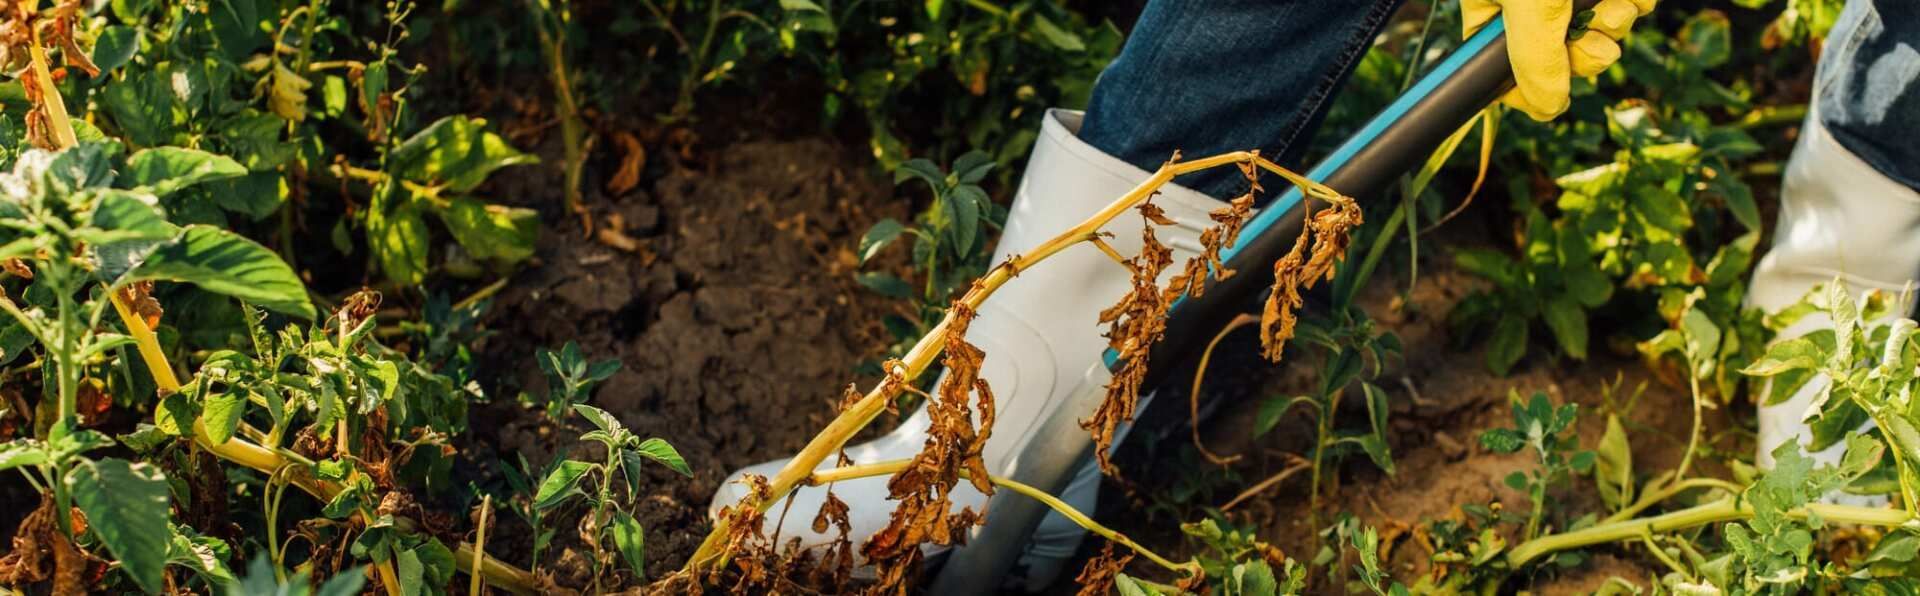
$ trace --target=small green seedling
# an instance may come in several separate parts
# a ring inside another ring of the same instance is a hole
[[[1507,486],[1528,494],[1532,507],[1523,536],[1528,539],[1538,536],[1544,515],[1548,490],[1566,483],[1576,474],[1586,474],[1596,464],[1595,452],[1578,450],[1578,438],[1572,431],[1578,412],[1578,404],[1562,404],[1556,408],[1544,393],[1535,393],[1530,400],[1522,401],[1515,392],[1511,396],[1514,427],[1490,429],[1480,436],[1480,443],[1490,451],[1505,454],[1531,448],[1540,466],[1530,472],[1514,471],[1504,479]]]
[[[611,537],[617,551],[635,576],[644,579],[644,530],[632,514],[616,506],[631,507],[633,497],[642,491],[638,468],[648,459],[690,478],[691,471],[683,457],[667,442],[658,438],[641,439],[630,432],[612,414],[589,405],[576,404],[571,407],[597,427],[580,438],[600,443],[605,447],[606,459],[600,463],[578,460],[564,460],[546,474],[533,499],[533,508],[550,511],[583,497],[591,506],[591,513],[581,521],[581,535],[597,553],[592,586],[599,587],[601,576],[610,562],[612,550],[603,547],[605,538]],[[628,489],[626,499],[616,499],[614,491],[620,478]],[[594,492],[588,494],[580,485],[592,476]]]
[[[549,389],[546,404],[546,413],[552,420],[561,421],[588,399],[594,386],[610,377],[621,368],[621,364],[616,358],[589,363],[576,342],[569,341],[558,351],[539,349],[536,354],[537,363],[548,381]]]

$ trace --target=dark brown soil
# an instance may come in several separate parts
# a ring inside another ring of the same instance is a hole
[[[1526,513],[1530,507],[1524,494],[1503,484],[1507,474],[1537,466],[1530,454],[1492,454],[1478,444],[1483,430],[1512,425],[1508,396],[1545,392],[1554,402],[1580,404],[1580,447],[1593,449],[1606,429],[1604,390],[1618,382],[1614,402],[1623,408],[1635,388],[1645,382],[1646,392],[1622,418],[1629,431],[1635,471],[1642,478],[1678,465],[1692,420],[1687,387],[1662,384],[1642,361],[1594,345],[1595,355],[1587,362],[1550,358],[1539,345],[1506,379],[1487,371],[1483,348],[1459,349],[1444,319],[1450,307],[1485,282],[1455,268],[1442,250],[1422,257],[1417,284],[1403,302],[1406,275],[1383,272],[1360,299],[1371,317],[1402,340],[1406,356],[1388,367],[1375,382],[1389,393],[1392,405],[1390,441],[1398,472],[1390,477],[1356,454],[1331,470],[1320,519],[1324,525],[1336,513],[1350,513],[1387,536],[1389,571],[1409,586],[1428,570],[1429,553],[1410,533],[1436,519],[1461,519],[1460,506],[1498,504],[1508,511]],[[1135,462],[1130,490],[1109,485],[1109,494],[1131,493],[1132,499],[1104,505],[1102,519],[1169,557],[1180,559],[1198,547],[1179,534],[1178,523],[1205,518],[1208,509],[1226,505],[1244,490],[1288,467],[1288,454],[1306,453],[1314,432],[1304,416],[1292,416],[1262,438],[1250,438],[1261,396],[1300,395],[1318,383],[1315,353],[1295,349],[1278,368],[1211,371],[1223,383],[1254,383],[1256,398],[1232,401],[1202,432],[1208,448],[1221,455],[1244,454],[1242,460],[1222,469],[1194,456],[1185,429],[1173,436],[1180,448],[1161,447],[1157,462]],[[1261,536],[1303,563],[1315,557],[1317,532],[1308,509],[1308,474],[1302,472],[1226,511],[1231,520],[1261,528]],[[1647,576],[1661,568],[1625,548],[1601,548],[1586,565],[1556,573],[1544,572],[1516,586],[1539,593],[1590,593],[1614,575],[1645,588]],[[1606,512],[1590,477],[1581,477],[1550,495],[1550,523],[1564,524],[1588,512]],[[1725,407],[1706,411],[1707,437],[1718,436],[1733,425]],[[1354,399],[1341,412],[1347,428],[1364,426],[1364,405]],[[1752,447],[1730,438],[1710,447],[1744,454]],[[1136,561],[1132,569],[1150,578],[1165,578],[1165,572]],[[1243,387],[1214,387],[1207,392],[1248,393]],[[1696,471],[1725,476],[1712,461]],[[1193,493],[1188,502],[1170,502],[1171,496]],[[1596,340],[1607,338],[1607,329],[1595,327]],[[1148,511],[1157,515],[1129,515],[1121,511]],[[1319,591],[1341,593],[1323,583]]]
[[[709,152],[694,150],[624,196],[594,199],[598,222],[618,214],[638,249],[631,252],[583,235],[576,225],[551,225],[539,246],[540,265],[517,274],[489,317],[498,333],[484,348],[506,396],[514,386],[541,395],[546,385],[532,357],[533,349],[577,341],[592,359],[619,358],[624,368],[599,387],[591,403],[614,413],[638,436],[666,438],[685,456],[695,475],[689,480],[660,467],[649,467],[637,515],[646,528],[649,575],[655,578],[682,565],[707,530],[706,505],[723,478],[734,469],[793,453],[830,419],[844,385],[855,380],[854,367],[884,347],[879,319],[892,305],[852,282],[858,236],[881,217],[904,217],[906,209],[870,165],[833,140],[818,137],[793,140],[744,139]],[[509,399],[498,399],[473,415],[475,457],[512,459],[517,452],[537,467],[559,453],[584,449],[574,438],[580,428],[561,429]],[[529,171],[526,191],[538,195],[550,176]],[[560,580],[568,584],[572,556],[556,551]],[[570,526],[563,525],[557,544],[569,544]]]

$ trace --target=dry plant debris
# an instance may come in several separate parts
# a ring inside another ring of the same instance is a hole
[[[983,522],[983,513],[967,508],[952,512],[950,493],[959,484],[961,471],[966,471],[970,482],[978,491],[990,495],[995,491],[981,457],[994,421],[994,400],[987,380],[978,377],[985,353],[965,340],[966,332],[977,312],[963,301],[954,301],[944,339],[947,376],[941,383],[937,396],[927,404],[931,425],[926,445],[908,466],[888,480],[889,497],[901,501],[893,512],[889,525],[863,546],[863,553],[878,569],[879,579],[872,592],[906,594],[922,559],[921,544],[955,545],[964,543],[967,530]],[[979,425],[975,427],[968,394],[978,395]]]

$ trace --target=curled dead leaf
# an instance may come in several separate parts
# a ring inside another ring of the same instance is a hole
[[[1122,551],[1116,549],[1114,543],[1109,542],[1104,545],[1101,554],[1089,560],[1074,580],[1081,586],[1077,596],[1103,596],[1113,591],[1113,583],[1117,575],[1122,572],[1135,555],[1132,550]]]
[[[615,143],[621,151],[621,163],[606,185],[609,195],[622,195],[638,185],[647,160],[647,153],[641,141],[632,133],[625,131],[616,131],[613,136]]]
[[[958,484],[963,469],[975,489],[990,495],[995,491],[981,457],[995,418],[993,395],[987,381],[978,376],[986,354],[963,338],[977,313],[964,301],[953,302],[943,340],[945,347],[943,364],[948,370],[936,397],[927,403],[930,425],[925,445],[907,466],[888,480],[890,497],[900,502],[892,513],[888,526],[876,534],[861,550],[877,569],[878,579],[872,593],[907,594],[922,562],[921,544],[962,545],[969,529],[982,523],[982,514],[966,507],[954,513],[949,495]],[[975,427],[973,408],[979,409],[979,424]],[[978,397],[971,407],[967,400],[969,393]]]

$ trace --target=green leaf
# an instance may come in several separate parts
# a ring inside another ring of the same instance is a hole
[[[247,175],[247,169],[231,158],[198,150],[179,147],[156,147],[138,151],[128,158],[126,170],[120,179],[131,187],[149,192],[157,196],[165,196],[184,188],[205,182],[234,178]]]
[[[974,150],[962,155],[952,163],[952,173],[960,185],[975,185],[985,178],[997,164],[990,155],[982,151]]]
[[[1643,225],[1666,235],[1654,234],[1647,235],[1650,240],[1667,240],[1692,227],[1691,213],[1685,199],[1663,187],[1645,187],[1631,194],[1629,200],[1634,214]]]
[[[1494,329],[1486,354],[1488,368],[1496,375],[1504,377],[1512,367],[1524,356],[1528,342],[1528,325],[1526,319],[1513,313],[1508,313],[1500,318]]]
[[[189,568],[210,583],[216,585],[234,581],[234,576],[223,560],[231,555],[231,550],[223,540],[191,534],[191,528],[184,533],[176,527],[169,545],[168,564]]]
[[[1562,295],[1547,301],[1542,312],[1545,322],[1565,353],[1577,360],[1583,360],[1587,357],[1588,328],[1585,310],[1569,296]]]
[[[440,119],[402,143],[389,158],[389,162],[404,179],[428,183],[443,183],[454,193],[465,193],[482,183],[493,170],[514,165],[538,163],[537,157],[519,152],[498,135],[486,129],[486,120],[455,115]]]
[[[1602,499],[1610,508],[1617,510],[1633,501],[1635,489],[1631,448],[1627,434],[1618,416],[1609,414],[1607,427],[1598,445],[1595,477]]]
[[[1867,563],[1886,562],[1904,563],[1913,561],[1920,552],[1920,536],[1911,531],[1896,531],[1883,538],[1870,553],[1866,561]]]
[[[1123,573],[1115,575],[1114,584],[1115,590],[1122,596],[1160,596],[1163,594],[1151,585],[1140,581]]]
[[[451,200],[447,208],[436,211],[455,239],[470,255],[480,259],[495,259],[509,263],[517,263],[533,256],[539,229],[539,216],[535,210],[488,204],[469,198],[462,197]]]
[[[1256,414],[1253,436],[1263,436],[1277,424],[1285,413],[1291,409],[1293,405],[1300,403],[1313,404],[1311,398],[1304,395],[1285,398],[1277,396],[1270,397],[1262,401]]]
[[[896,185],[911,179],[918,179],[923,181],[936,191],[944,190],[944,176],[940,170],[938,165],[929,160],[922,158],[916,158],[903,162],[893,170]]]
[[[158,593],[164,589],[163,573],[172,536],[168,523],[170,508],[166,478],[157,466],[110,458],[97,461],[82,461],[70,470],[65,481],[76,503],[87,516],[91,530],[115,557],[121,566],[142,589],[150,593]]]
[[[640,581],[644,582],[646,578],[644,552],[645,537],[643,527],[626,512],[615,510],[608,529],[613,535],[615,544],[621,553],[629,568]]]
[[[980,221],[979,205],[986,200],[984,193],[978,186],[964,185],[955,188],[941,198],[942,207],[947,211],[955,251],[962,255],[970,254],[979,235]]]
[[[613,415],[602,409],[584,404],[574,404],[573,409],[591,422],[600,430],[611,432],[625,427]]]
[[[12,468],[41,465],[47,461],[47,452],[42,445],[30,439],[16,439],[8,443],[0,444],[0,471],[4,471]]]
[[[1526,446],[1526,438],[1513,429],[1497,428],[1483,432],[1480,436],[1480,442],[1486,449],[1499,453],[1513,453]]]
[[[427,269],[429,232],[419,212],[411,205],[401,205],[392,213],[384,214],[377,211],[369,214],[367,221],[368,241],[370,248],[379,261],[382,272],[392,281],[406,286],[418,285],[424,280]]]
[[[1520,275],[1516,263],[1509,256],[1491,250],[1470,248],[1454,251],[1455,264],[1471,273],[1485,277],[1502,287],[1515,286],[1521,284]]]
[[[667,467],[685,476],[692,477],[690,469],[684,458],[665,440],[657,438],[649,438],[635,448],[638,453]]]
[[[209,439],[216,445],[224,444],[232,437],[248,406],[246,395],[235,388],[228,388],[230,390],[207,397],[202,420]]]
[[[264,308],[310,320],[315,318],[315,310],[308,299],[305,285],[279,256],[269,249],[235,233],[203,225],[188,226],[178,239],[154,251],[119,283],[146,280],[157,280],[192,283],[205,290],[234,297]]]
[[[1371,432],[1376,436],[1385,437],[1387,433],[1387,424],[1389,412],[1388,398],[1385,392],[1372,383],[1363,381],[1361,384],[1367,405]]]
[[[907,298],[913,296],[913,288],[904,281],[890,274],[879,272],[864,272],[855,275],[855,279],[857,283],[884,296],[895,298]]]
[[[1061,51],[1077,53],[1085,50],[1085,43],[1080,37],[1059,27],[1044,16],[1039,14],[1034,14],[1034,32],[1038,33],[1045,41]]]
[[[104,112],[131,143],[141,146],[156,146],[172,142],[176,133],[183,128],[188,115],[182,103],[171,91],[167,73],[151,70],[137,69],[126,73],[126,80],[103,86],[99,91],[98,100]]]
[[[578,490],[576,486],[584,475],[598,466],[587,462],[568,460],[560,463],[541,483],[534,499],[536,509],[545,510],[559,505]]]
[[[94,245],[93,254],[96,266],[95,276],[110,284],[119,279],[161,247],[174,240],[180,232],[179,228],[167,222],[151,195],[116,190],[103,193],[98,198],[90,219],[90,227],[82,230],[78,235]]]
[[[1826,358],[1826,351],[1811,338],[1803,336],[1776,343],[1770,346],[1762,358],[1750,364],[1740,372],[1749,376],[1764,377],[1779,375],[1794,370],[1807,370],[1818,369]]]
[[[890,243],[902,234],[906,229],[902,223],[892,218],[886,218],[876,223],[868,229],[859,242],[858,254],[860,263],[864,265]]]
[[[1721,341],[1721,332],[1704,311],[1694,308],[1687,311],[1682,317],[1680,324],[1686,340],[1689,355],[1698,374],[1705,376],[1711,372],[1710,368],[1719,349]]]
[[[154,411],[154,426],[164,433],[174,436],[191,436],[194,422],[200,414],[199,404],[193,402],[182,393],[176,392],[163,397]]]
[[[1375,434],[1368,434],[1355,437],[1355,441],[1375,465],[1390,476],[1396,473],[1390,449],[1382,436]]]
[[[104,28],[96,39],[91,58],[92,62],[98,67],[104,76],[109,72],[129,62],[139,49],[139,32],[135,28],[119,25]]]
[[[1678,48],[1698,61],[1699,66],[1709,68],[1717,67],[1727,62],[1731,56],[1730,24],[1725,14],[1715,10],[1704,10],[1688,19],[1679,32],[1678,39]]]
[[[201,201],[210,202],[225,211],[244,215],[254,221],[259,221],[273,214],[284,204],[288,198],[282,175],[275,171],[256,171],[234,178],[212,181],[189,189],[183,194],[176,197],[177,201]]]

